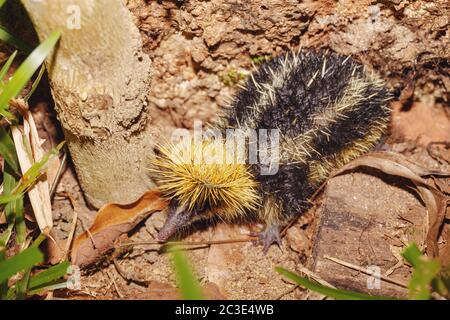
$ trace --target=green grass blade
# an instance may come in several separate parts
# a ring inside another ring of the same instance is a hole
[[[4,27],[0,26],[0,40],[3,41],[8,44],[13,46],[22,51],[26,53],[30,53],[32,49],[27,43],[23,41],[19,38],[12,34],[6,29]]]
[[[190,300],[203,300],[204,298],[197,280],[193,274],[186,256],[183,251],[178,249],[174,248],[172,255],[173,264],[177,277],[177,281],[180,292],[183,299]]]
[[[24,300],[26,296],[28,284],[29,282],[31,270],[31,266],[30,268],[27,268],[22,278],[16,282],[15,286],[16,290],[15,297],[16,300]]]
[[[17,281],[15,285],[9,289],[7,293],[8,297],[6,298],[10,299],[12,298],[16,300],[22,300],[26,298],[28,292],[28,288],[30,280],[30,276],[32,268],[33,267],[30,267],[26,268],[21,279]],[[45,238],[45,236],[41,234],[33,243],[30,247],[31,248],[35,248],[36,250]]]
[[[33,247],[38,248],[41,244],[46,238],[46,235],[45,235],[41,233],[33,242],[30,247]]]
[[[411,244],[403,250],[402,255],[413,267],[413,273],[408,285],[409,293],[409,298],[413,300],[429,300],[431,297],[431,291],[433,282],[438,277],[441,267],[439,261],[436,259],[430,259],[422,255],[421,251],[419,249],[415,244]]]
[[[27,295],[30,296],[43,293],[43,292],[47,291],[51,291],[61,289],[67,289],[67,282],[63,280],[57,280],[47,285],[39,287],[34,288],[36,289],[28,290]]]
[[[23,196],[15,200],[15,225],[16,241],[18,245],[22,245],[25,241],[26,235],[26,227],[24,213],[24,200]]]
[[[23,197],[23,194],[21,193],[16,193],[18,194],[6,195],[0,195],[0,205],[6,204],[10,202],[14,201]]]
[[[8,202],[4,209],[5,216],[8,224],[8,228],[5,231],[0,237],[0,247],[6,247],[7,243],[8,243],[12,233],[13,228],[17,220],[17,215],[23,215],[23,198],[21,197],[14,201]],[[10,195],[18,183],[16,179],[12,174],[12,169],[6,162],[3,174],[4,179],[3,182],[3,191],[4,195]],[[16,233],[17,235],[17,228]]]
[[[44,155],[41,160],[33,164],[22,177],[17,187],[15,188],[14,193],[9,195],[7,194],[0,195],[0,205],[16,200],[22,197],[24,192],[26,192],[36,181],[40,177],[42,173],[42,169],[46,166],[50,158],[58,154],[60,150],[63,146],[65,142],[61,142],[58,146],[54,148]]]
[[[60,36],[60,32],[53,32],[50,36],[33,51],[20,66],[15,72],[11,80],[6,85],[0,97],[0,114],[6,114],[8,105],[10,100],[18,95],[33,75],[37,69],[43,62],[54,47]]]
[[[30,281],[28,286],[29,290],[34,290],[46,286],[53,284],[55,280],[58,280],[67,274],[67,271],[70,266],[70,264],[67,260],[56,265],[51,267],[48,269],[33,276]]]
[[[44,257],[40,250],[36,247],[31,247],[26,249],[20,253],[4,261],[0,262],[0,283],[7,281],[10,277],[19,272],[25,269],[30,268],[39,263],[43,261]]]
[[[15,187],[17,183],[16,179],[9,173],[10,167],[6,166],[4,174],[3,187],[3,192],[6,196],[7,195],[11,194]],[[6,218],[8,224],[14,224],[15,216],[14,214],[15,210],[15,202],[11,202],[6,205],[4,210]]]
[[[7,0],[0,0],[0,8],[2,8],[6,1]]]
[[[34,81],[33,83],[30,91],[24,98],[25,101],[28,101],[32,95],[35,91],[39,83],[40,82],[45,71],[45,65],[41,65],[41,67],[39,71],[38,75]]]
[[[413,244],[412,244],[408,246],[403,250],[402,255],[413,267],[418,267],[420,263],[420,261],[422,254],[417,245]]]
[[[70,262],[65,261],[53,266],[46,270],[37,274],[31,278],[29,285],[29,289],[35,289],[39,287],[46,286],[61,278],[67,274],[67,271],[70,266]]]
[[[50,158],[57,155],[65,142],[61,142],[58,146],[52,149],[43,156],[40,161],[34,163],[23,175],[20,182],[21,182],[16,190],[16,193],[21,193],[25,192],[28,188],[32,186],[41,175],[43,170],[47,164]]]
[[[12,63],[16,56],[18,51],[16,50],[8,59],[0,71],[0,81],[2,81],[6,75],[12,64]]]
[[[275,269],[278,273],[291,280],[295,283],[304,287],[308,289],[335,299],[338,300],[391,300],[394,298],[379,296],[375,296],[349,291],[347,290],[330,288],[311,281],[303,277],[301,277],[285,269],[280,267],[276,267]]]
[[[15,174],[20,174],[18,160],[16,152],[14,143],[13,141],[6,130],[1,126],[0,127],[0,154],[4,159],[7,164],[11,167]]]
[[[14,286],[10,287],[12,288],[9,288],[7,293],[3,300],[16,300],[16,291]]]
[[[6,205],[4,212],[8,222],[8,227],[0,235],[0,263],[6,259],[6,253],[7,245],[10,239],[13,230],[14,224],[11,220],[11,214],[8,210],[10,209]],[[11,182],[11,177],[5,169],[4,175],[3,186],[3,192],[9,194],[11,191],[14,186]],[[8,289],[8,285],[7,281],[3,281],[5,282],[0,282],[0,299],[4,299],[7,295]]]
[[[7,256],[1,254],[4,253],[6,254],[7,245],[10,239],[13,227],[13,224],[9,224],[6,230],[5,230],[1,233],[0,233],[0,262],[7,258],[5,257]]]
[[[5,282],[0,282],[0,300],[5,300],[8,292],[8,285],[7,281],[3,281]],[[0,263],[5,260],[5,255],[6,257],[5,251],[6,251],[4,247],[3,250],[0,246]]]
[[[6,252],[6,247],[11,235],[13,227],[13,224],[10,224],[7,229],[0,234],[0,254]],[[0,255],[0,262],[6,258],[6,256],[2,255]]]
[[[25,241],[26,228],[24,219],[23,204],[23,197],[19,197],[19,198],[15,200],[10,202],[4,207],[4,211],[6,219],[8,223],[8,227],[4,233],[0,237],[0,246],[6,246],[10,238],[12,230],[15,225],[16,243],[20,245]],[[10,195],[16,186],[18,182],[11,172],[13,171],[6,162],[4,170],[4,178],[3,185],[4,187],[3,191],[4,195]]]
[[[24,271],[23,277],[15,284],[16,293],[15,291],[15,299],[17,300],[21,300],[25,299],[27,295],[31,277],[30,276],[32,268],[31,266]],[[45,236],[41,234],[34,242],[31,246],[30,248],[38,248],[39,246],[45,238]]]
[[[13,229],[11,228],[15,225],[16,243],[20,245],[25,241],[26,231],[26,227],[24,218],[23,203],[23,195],[13,201],[7,203],[4,209],[4,211],[9,227],[7,230]],[[4,195],[10,195],[16,186],[18,182],[15,177],[11,173],[12,169],[6,163],[4,174],[4,180],[3,184],[5,186],[3,191]],[[8,232],[4,233],[5,238],[0,239],[0,247],[3,242],[5,244],[9,241]],[[10,231],[9,234],[10,237]]]
[[[37,179],[42,175],[42,171],[47,164],[50,158],[57,155],[63,146],[65,142],[63,141],[56,147],[52,149],[43,156],[40,161],[34,163],[22,176],[21,183],[17,189],[18,193],[22,193],[35,183]]]

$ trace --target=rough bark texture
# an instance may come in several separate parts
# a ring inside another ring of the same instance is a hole
[[[150,79],[150,58],[141,51],[141,41],[138,30],[133,23],[131,15],[121,1],[98,0],[94,1],[82,0],[43,1],[23,0],[24,5],[34,25],[40,40],[44,40],[52,31],[61,31],[62,35],[57,53],[48,62],[49,77],[59,119],[61,123],[81,185],[90,204],[98,207],[109,201],[128,202],[136,198],[153,184],[145,171],[144,166],[146,150],[151,150],[152,143],[151,134],[146,128],[148,115],[147,110],[147,95]],[[70,23],[74,22],[73,5],[78,6],[81,20],[80,29],[70,29]]]

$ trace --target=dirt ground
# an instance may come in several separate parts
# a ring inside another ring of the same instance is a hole
[[[380,74],[394,93],[393,115],[387,147],[430,169],[450,172],[450,110],[449,106],[450,72],[450,4],[446,1],[327,1],[269,0],[265,1],[215,0],[159,1],[128,0],[127,4],[141,33],[145,51],[152,59],[154,71],[151,89],[149,93],[151,126],[158,126],[166,136],[176,127],[192,128],[193,120],[211,121],[237,90],[237,84],[248,76],[253,66],[286,50],[297,50],[301,47],[328,48],[345,55],[351,55]],[[378,264],[384,273],[399,281],[406,281],[409,276],[409,268],[399,264],[399,250],[410,240],[423,241],[423,236],[409,234],[405,216],[415,216],[417,225],[424,225],[426,211],[421,201],[400,183],[394,183],[385,177],[359,172],[341,176],[331,180],[316,205],[288,229],[281,248],[272,245],[267,255],[262,255],[262,249],[249,242],[195,247],[187,252],[208,297],[234,299],[319,299],[324,298],[286,282],[274,271],[274,267],[281,266],[299,273],[311,269],[323,279],[332,282],[330,275],[343,273],[359,279],[352,285],[342,279],[334,284],[359,289],[365,280],[361,273],[345,270],[340,266],[314,264],[312,248],[321,245],[314,237],[317,230],[316,214],[330,207],[364,216],[374,223],[385,224],[384,234],[363,233],[361,244],[351,262],[360,265]],[[82,276],[81,291],[54,294],[74,298],[113,299],[155,299],[176,297],[175,279],[168,255],[159,253],[159,245],[135,246],[133,251],[117,260],[118,267],[112,263]],[[70,162],[58,186],[53,208],[57,237],[63,241],[67,238],[75,208],[81,222],[77,224],[77,233],[83,232],[92,222],[95,212],[87,207]],[[32,107],[40,132],[51,146],[61,139],[52,110],[52,103],[47,91],[42,88]],[[244,238],[250,227],[219,224],[188,235],[184,241],[206,241]],[[128,241],[152,241],[166,217],[159,211],[137,226]],[[404,297],[405,289],[386,285],[381,292]],[[144,281],[139,284],[126,280],[118,271],[135,274]],[[431,156],[429,142],[447,142],[438,148],[438,156]]]

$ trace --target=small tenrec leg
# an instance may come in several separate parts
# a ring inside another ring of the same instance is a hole
[[[278,224],[268,224],[264,230],[258,233],[255,233],[251,235],[256,236],[259,238],[255,243],[263,245],[263,254],[267,254],[268,250],[272,244],[276,243],[280,248],[282,243],[281,240],[280,232],[281,228]]]

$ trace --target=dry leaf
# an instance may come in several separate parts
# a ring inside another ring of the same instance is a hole
[[[423,177],[428,176],[450,176],[450,173],[445,173],[428,170],[408,160],[400,154],[389,152],[375,152],[360,157],[343,167],[333,174],[330,178],[360,167],[367,167],[377,169],[387,174],[406,178],[413,182],[416,187],[418,194],[424,203],[427,210],[429,223],[426,244],[427,242],[427,253],[434,257],[439,256],[438,241],[441,227],[444,222],[448,198],[443,193],[434,186],[426,181]]]
[[[24,117],[23,132],[20,130],[18,126],[12,126],[12,133],[22,173],[25,173],[34,163],[39,161],[44,156],[45,152],[41,146],[44,141],[39,138],[35,123],[30,111],[24,111],[23,116]],[[28,192],[29,197],[37,223],[42,233],[49,234],[53,224],[49,186],[46,174],[42,176]]]
[[[51,107],[45,103],[41,103],[34,106],[32,110],[32,115],[38,131],[40,135],[45,137],[45,141],[42,146],[43,146],[45,150],[49,150],[53,148],[58,145],[61,141],[59,138],[59,134],[56,127],[56,124],[52,118],[48,116],[51,112],[52,114]],[[47,167],[47,179],[50,186],[52,186],[55,181],[61,162],[60,157],[51,157],[48,162]]]
[[[114,242],[119,236],[132,230],[135,226],[154,212],[163,210],[168,204],[166,200],[160,197],[159,191],[151,190],[145,193],[137,200],[129,204],[121,204],[113,203],[107,204],[100,208],[91,227],[75,239],[72,250],[71,257],[72,263],[81,266],[86,266],[94,263],[107,252],[114,247]]]

